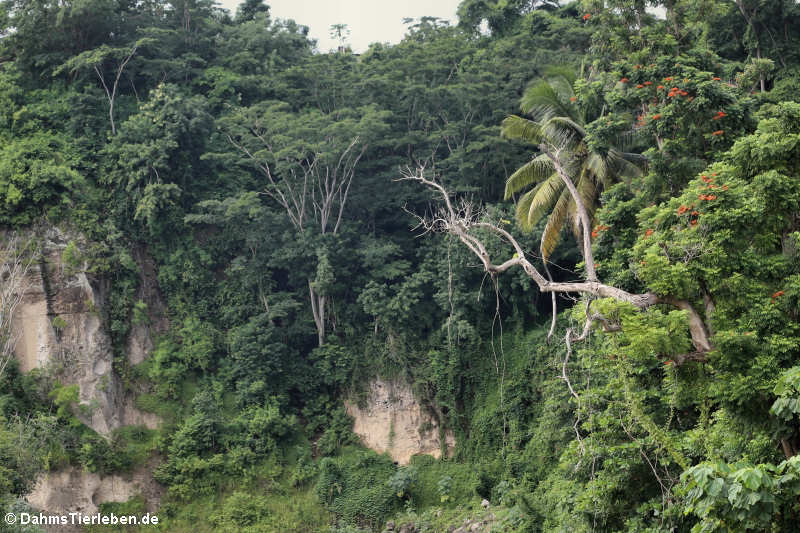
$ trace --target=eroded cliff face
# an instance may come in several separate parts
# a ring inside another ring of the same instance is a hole
[[[15,317],[15,328],[18,338],[14,353],[22,371],[27,372],[37,368],[45,369],[64,385],[78,384],[81,408],[74,413],[80,420],[102,435],[107,436],[115,429],[127,425],[144,425],[151,429],[157,427],[159,420],[155,415],[142,412],[135,408],[132,395],[125,393],[119,380],[112,370],[113,356],[110,339],[102,323],[102,310],[106,302],[108,283],[103,280],[90,279],[85,272],[85,265],[64,265],[62,255],[69,242],[77,242],[79,247],[84,244],[79,236],[70,235],[56,228],[50,228],[44,236],[42,261],[30,272],[31,282]],[[140,363],[152,348],[149,330],[140,328],[131,335],[130,344],[137,346],[135,353]]]
[[[410,386],[404,382],[375,379],[370,384],[364,408],[352,402],[346,402],[346,410],[354,420],[353,430],[361,439],[364,445],[380,453],[387,452],[400,465],[408,464],[412,456],[418,454],[427,454],[439,458],[442,453],[441,433],[437,420],[421,406],[414,396]],[[444,431],[444,449],[448,455],[456,443],[452,431]]]
[[[63,385],[78,385],[80,405],[73,411],[76,417],[103,436],[109,436],[117,428],[130,425],[142,425],[154,430],[160,423],[158,416],[138,410],[134,405],[135,393],[126,388],[113,370],[113,349],[102,315],[109,291],[109,282],[86,274],[86,264],[65,264],[64,251],[70,242],[76,244],[79,251],[87,245],[80,236],[57,228],[49,228],[43,236],[41,261],[30,271],[28,288],[14,318],[14,328],[17,339],[15,355],[23,372],[42,369]],[[156,505],[161,491],[152,478],[150,465],[145,465],[127,476],[100,476],[72,467],[43,475],[27,499],[36,509],[58,513],[64,511],[97,511],[98,504],[110,501],[125,501],[141,493],[150,507]],[[128,339],[127,356],[131,364],[138,364],[149,356],[153,348],[153,335],[165,331],[168,325],[155,281],[155,271],[152,262],[142,250],[133,254],[142,272],[137,298],[147,303],[154,319],[148,323],[135,325]]]
[[[50,514],[62,515],[71,512],[79,512],[85,514],[93,514],[99,512],[99,505],[108,502],[124,502],[136,497],[142,497],[149,512],[157,512],[157,505],[163,494],[163,489],[152,478],[152,464],[146,464],[125,475],[100,476],[84,470],[72,467],[49,473],[39,478],[33,490],[27,497],[28,503],[36,509],[45,510]],[[69,531],[64,525],[48,528],[53,531]]]

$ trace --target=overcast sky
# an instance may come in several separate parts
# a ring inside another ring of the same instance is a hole
[[[330,26],[334,24],[347,24],[351,32],[349,42],[355,52],[363,52],[372,42],[385,42],[396,43],[401,40],[407,28],[401,21],[405,17],[435,16],[456,23],[456,9],[461,0],[265,0],[273,18],[293,19],[298,23],[309,27],[311,37],[317,39],[319,50],[324,52],[336,47],[339,43],[330,37]],[[240,0],[216,0],[225,8],[230,10],[233,15]]]

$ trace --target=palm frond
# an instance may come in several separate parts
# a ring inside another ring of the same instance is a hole
[[[560,74],[557,74],[552,76],[547,76],[546,81],[554,90],[562,102],[570,102],[571,97],[576,96],[573,88],[574,76],[570,79]],[[575,107],[574,105],[569,107]]]
[[[595,152],[591,152],[586,158],[584,162],[584,168],[591,176],[595,183],[600,184],[606,187],[610,186],[614,177],[613,169],[609,165],[605,157]]]
[[[569,105],[569,99],[572,94],[562,94],[557,87],[552,85],[546,80],[542,80],[528,88],[523,95],[520,106],[523,113],[529,114],[540,120],[553,116],[574,116],[574,106]]]
[[[542,139],[543,134],[541,124],[526,118],[515,115],[510,115],[503,120],[501,126],[501,134],[504,138],[522,140],[533,144],[538,144]]]
[[[571,131],[577,136],[583,139],[586,135],[586,131],[580,123],[571,117],[563,116],[556,116],[558,117],[553,117],[547,122],[552,124]]]
[[[545,179],[553,173],[554,169],[553,164],[549,157],[545,154],[541,154],[536,157],[518,169],[507,179],[505,189],[505,199],[508,200],[512,195],[533,184],[538,183]]]
[[[625,160],[637,166],[642,171],[646,171],[648,167],[648,160],[646,156],[641,154],[620,151],[620,156]]]
[[[612,149],[607,156],[607,161],[610,168],[611,168],[617,179],[636,177],[642,176],[647,166],[647,160],[644,156],[640,156],[636,154],[627,153]]]
[[[543,232],[540,247],[542,255],[545,260],[551,255],[560,241],[560,235],[567,217],[568,209],[571,199],[569,191],[565,188],[562,192],[559,198],[549,216]]]
[[[591,172],[586,169],[582,174],[576,185],[579,196],[587,212],[590,223],[589,232],[593,223],[596,206],[600,190],[599,186]],[[575,202],[571,202],[568,211],[568,217],[571,222],[572,230],[575,237],[579,243],[582,239],[581,222],[577,210],[577,206]]]
[[[583,127],[569,117],[554,116],[550,118],[542,124],[543,138],[547,140],[551,145],[571,151],[577,151],[578,146],[582,143],[586,133]]]
[[[577,79],[577,75],[574,69],[571,67],[563,65],[550,65],[544,69],[544,77],[549,79],[558,78],[563,78],[572,86]]]
[[[546,180],[524,195],[517,204],[516,209],[516,217],[523,231],[530,232],[536,224],[547,212],[551,210],[563,191],[564,185],[559,176],[554,173]]]

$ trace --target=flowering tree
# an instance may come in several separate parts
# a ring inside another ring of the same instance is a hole
[[[591,242],[591,220],[585,205],[563,162],[564,152],[561,148],[543,143],[538,149],[550,159],[555,171],[572,197],[581,227],[582,252],[586,271],[585,280],[577,282],[552,282],[542,275],[528,258],[523,248],[512,234],[497,224],[481,219],[478,212],[468,203],[454,205],[447,190],[434,179],[425,176],[425,168],[420,168],[415,172],[408,171],[404,178],[418,181],[437,191],[441,196],[444,207],[432,218],[420,221],[427,230],[446,232],[455,236],[480,259],[486,272],[492,275],[500,274],[515,266],[521,267],[543,292],[558,293],[578,293],[593,298],[608,298],[629,304],[638,309],[645,309],[657,304],[665,303],[686,311],[689,319],[689,329],[695,350],[690,353],[674,356],[678,364],[688,360],[702,360],[713,347],[709,339],[708,329],[700,316],[689,301],[669,295],[659,295],[653,292],[636,294],[598,281]],[[496,265],[489,255],[486,245],[476,233],[481,228],[506,241],[514,251],[514,257]],[[566,339],[568,350],[572,342],[585,339],[593,322],[599,322],[608,330],[617,330],[621,325],[600,314],[588,312],[588,305],[586,319],[582,334],[576,336],[572,330],[567,331]]]

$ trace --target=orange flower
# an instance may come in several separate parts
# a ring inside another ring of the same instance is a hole
[[[589,13],[587,13],[583,15],[582,19],[584,20],[588,20],[591,16],[591,14]]]
[[[577,99],[577,97],[573,96],[574,97],[570,97],[570,102],[575,102]]]
[[[624,77],[620,79],[620,82],[622,83],[626,83],[630,80],[626,77]]]
[[[658,85],[657,88],[657,90],[663,90],[665,87],[662,85]]]
[[[660,114],[657,114],[653,115],[652,119],[654,120],[658,120],[660,119],[662,115]]]
[[[712,77],[713,81],[720,81],[720,78],[718,77],[713,77],[713,79]]]
[[[683,205],[682,205],[677,209],[677,213],[680,215],[684,214],[684,213],[690,209],[687,206]]]
[[[718,198],[717,197],[716,195],[708,195],[705,200],[712,201]]]
[[[592,238],[594,238],[598,237],[599,233],[595,230],[594,229],[591,233]]]
[[[651,81],[645,81],[644,84],[645,86],[649,86],[653,84],[653,82]]]
[[[722,135],[724,134],[724,130],[717,130],[712,133],[712,136],[717,136]]]
[[[673,81],[673,77],[668,77],[664,78],[664,81],[668,82]]]
[[[690,214],[694,216],[700,216],[698,215],[702,214],[697,211],[692,211]]]
[[[722,188],[722,190],[727,191],[729,189],[728,185],[723,185]]]
[[[784,292],[786,291],[780,290],[774,293],[773,293],[771,297],[773,301],[777,298],[782,296],[786,293]]]
[[[693,221],[692,219],[690,223],[692,226],[696,226],[698,223],[698,222],[695,218]]]
[[[669,366],[673,364],[673,361],[671,360],[666,360],[668,361],[664,361],[664,365]]]
[[[644,236],[646,238],[650,236],[654,233],[654,230],[652,229],[647,229]]]
[[[636,88],[642,88],[645,86],[642,84],[638,84],[637,83]]]

